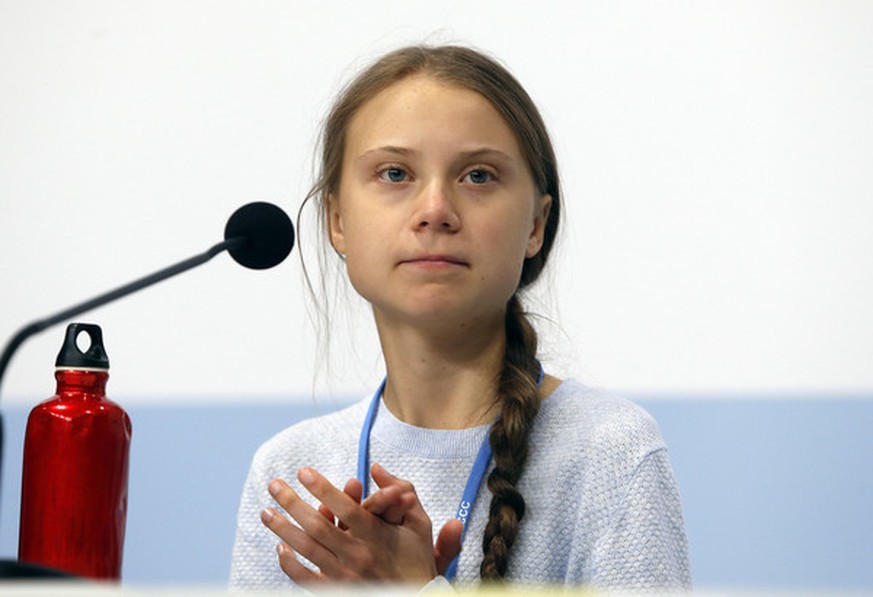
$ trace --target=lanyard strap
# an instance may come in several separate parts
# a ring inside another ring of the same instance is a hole
[[[362,500],[368,496],[369,464],[369,436],[378,410],[380,399],[386,383],[386,379],[383,379],[372,399],[363,424],[359,441],[357,469],[357,478],[363,485]]]
[[[490,463],[492,451],[489,439],[490,429],[489,425],[489,431],[484,437],[466,485],[455,517],[463,523],[461,539],[462,545],[464,540],[468,526],[467,522],[470,515],[480,486]],[[455,557],[451,563],[444,576],[450,581],[456,576],[459,557]]]
[[[491,427],[485,435],[473,465],[458,507],[456,518],[462,522],[463,526],[461,540],[462,544],[468,527],[467,522],[472,510],[480,486],[489,466],[492,454],[489,436]],[[378,411],[380,401],[386,382],[384,378],[372,399],[365,417],[359,441],[357,469],[357,478],[363,486],[362,500],[368,496],[369,467],[369,439],[371,430]],[[445,576],[450,582],[456,575],[459,557],[455,557],[446,572]],[[539,388],[544,376],[544,371],[541,366],[537,382]]]

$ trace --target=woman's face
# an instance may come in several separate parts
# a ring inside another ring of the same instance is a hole
[[[513,132],[492,105],[478,93],[417,74],[392,85],[361,106],[348,125],[339,191],[328,202],[331,242],[345,257],[349,277],[356,290],[373,305],[377,319],[421,324],[454,322],[464,325],[486,317],[502,319],[506,303],[516,289],[524,259],[539,252],[551,197],[538,194]]]

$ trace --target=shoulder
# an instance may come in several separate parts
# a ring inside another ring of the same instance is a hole
[[[531,445],[573,460],[583,456],[589,462],[598,462],[621,468],[633,468],[648,455],[666,447],[656,423],[652,416],[639,405],[598,388],[590,387],[572,379],[566,379],[544,400],[531,432]]]
[[[368,400],[362,400],[335,412],[301,421],[284,429],[263,443],[255,453],[252,463],[252,469],[278,476],[288,470],[296,470],[298,463],[305,460],[307,465],[315,464],[321,455],[333,454],[356,450],[358,437],[368,405]]]
[[[591,541],[597,542],[625,517],[628,508],[634,509],[634,516],[645,517],[652,513],[646,504],[658,503],[656,510],[667,516],[681,511],[676,485],[665,444],[654,418],[639,405],[598,388],[590,387],[571,379],[563,382],[543,403],[531,430],[529,463],[524,472],[530,488],[551,487],[558,497],[576,496],[576,520]]]

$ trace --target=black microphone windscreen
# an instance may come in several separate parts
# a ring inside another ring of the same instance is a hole
[[[239,208],[230,217],[225,228],[225,240],[237,237],[244,237],[247,241],[240,246],[228,250],[233,259],[244,266],[253,269],[268,269],[282,262],[293,249],[295,237],[293,225],[288,215],[280,208],[270,203],[262,202],[253,202]]]

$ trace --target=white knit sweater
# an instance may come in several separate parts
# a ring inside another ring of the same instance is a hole
[[[544,402],[531,430],[528,462],[518,486],[528,506],[510,557],[508,579],[517,583],[586,585],[602,589],[637,590],[677,590],[691,587],[688,553],[679,495],[666,449],[654,420],[637,405],[567,379]],[[369,400],[365,400],[338,412],[302,422],[284,430],[262,445],[255,455],[241,499],[231,573],[231,587],[241,589],[262,589],[293,585],[279,568],[275,549],[278,539],[260,523],[261,509],[276,505],[266,490],[271,479],[283,478],[303,496],[312,498],[295,480],[298,467],[313,466],[339,487],[355,475],[358,440]],[[436,532],[454,515],[474,459],[488,427],[441,431],[414,427],[399,421],[382,404],[371,432],[370,461],[413,483]],[[482,551],[481,542],[491,496],[483,482],[471,515],[455,582],[462,586],[477,584]]]

